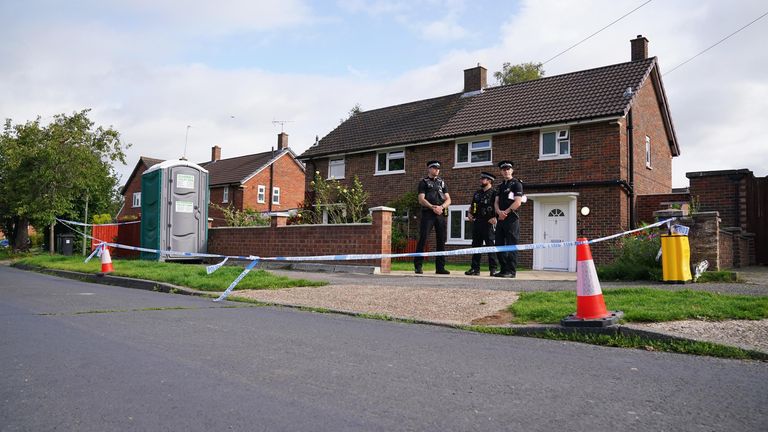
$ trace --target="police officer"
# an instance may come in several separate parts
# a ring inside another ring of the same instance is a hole
[[[519,217],[516,211],[522,203],[523,191],[522,182],[512,177],[513,171],[513,161],[503,160],[498,163],[504,181],[498,185],[494,208],[499,222],[496,228],[496,246],[514,245],[518,244],[520,234]],[[513,252],[501,252],[497,254],[501,270],[494,276],[498,277],[511,278],[516,277],[517,251]]]
[[[495,225],[497,221],[495,210],[495,206],[496,190],[492,187],[496,177],[486,172],[481,172],[480,177],[481,188],[474,193],[468,216],[468,220],[473,222],[472,235],[472,247],[488,246],[493,246],[495,242]],[[480,268],[481,254],[473,254],[471,268],[464,273],[467,275],[480,275]],[[490,275],[495,276],[497,265],[495,253],[489,253],[488,256]]]
[[[429,233],[434,226],[436,237],[436,251],[444,251],[447,232],[446,218],[447,210],[451,202],[445,182],[439,177],[440,162],[436,160],[427,162],[428,176],[422,179],[418,185],[418,201],[422,208],[420,226],[420,235],[416,252],[423,252]],[[451,274],[445,267],[445,258],[440,256],[435,259],[437,274]],[[414,257],[415,274],[422,274],[423,257]]]

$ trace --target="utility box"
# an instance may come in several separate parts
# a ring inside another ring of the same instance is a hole
[[[146,170],[142,176],[141,199],[141,246],[145,248],[161,250],[162,254],[150,252],[141,252],[141,258],[149,260],[196,260],[201,258],[187,255],[184,253],[207,253],[208,185],[208,171],[198,165],[182,160],[169,160],[153,166]]]
[[[663,281],[667,283],[685,283],[691,281],[692,277],[690,267],[690,247],[687,235],[673,233],[671,234],[663,234],[661,237],[662,259]]]

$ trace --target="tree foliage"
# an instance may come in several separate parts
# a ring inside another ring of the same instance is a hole
[[[125,164],[124,146],[117,131],[110,128],[97,127],[88,117],[89,109],[68,115],[64,114],[55,115],[51,124],[41,125],[41,118],[21,124],[12,124],[11,118],[6,120],[0,140],[0,210],[4,233],[14,239],[14,249],[24,249],[27,243],[27,228],[29,224],[39,228],[49,225],[58,217],[81,218],[87,198],[90,214],[114,212],[117,198],[117,178],[111,163],[118,162]]]
[[[212,204],[213,207],[219,210],[223,213],[226,225],[230,227],[266,226],[270,225],[270,218],[253,209],[247,208],[240,210],[234,206],[229,206],[225,207],[220,205]]]
[[[500,85],[507,85],[538,79],[544,76],[545,72],[542,63],[538,63],[530,62],[513,65],[507,62],[504,62],[501,71],[494,72],[494,76]]]
[[[313,181],[309,184],[314,196],[313,206],[301,209],[299,221],[304,224],[323,224],[324,212],[327,216],[327,223],[333,224],[370,222],[366,204],[369,195],[364,189],[357,176],[353,178],[351,186],[347,186],[334,179],[325,180],[317,170]]]

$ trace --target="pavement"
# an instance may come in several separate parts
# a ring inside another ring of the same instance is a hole
[[[287,308],[257,307],[234,302],[214,303],[207,298],[176,295],[76,281],[0,266],[0,365],[0,431],[30,430],[127,431],[161,430],[380,431],[401,430],[480,431],[503,430],[548,431],[566,427],[570,431],[723,430],[764,431],[768,420],[768,363],[613,348],[559,341],[481,334],[442,327],[357,319],[345,315],[313,313]]]

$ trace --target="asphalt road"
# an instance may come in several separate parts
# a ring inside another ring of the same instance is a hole
[[[76,282],[0,266],[0,431],[218,430],[305,430],[332,431],[353,430],[570,431],[663,430],[764,431],[768,420],[768,363],[727,360],[532,339],[478,334],[438,327],[387,322],[277,308],[212,303],[204,299]]]

